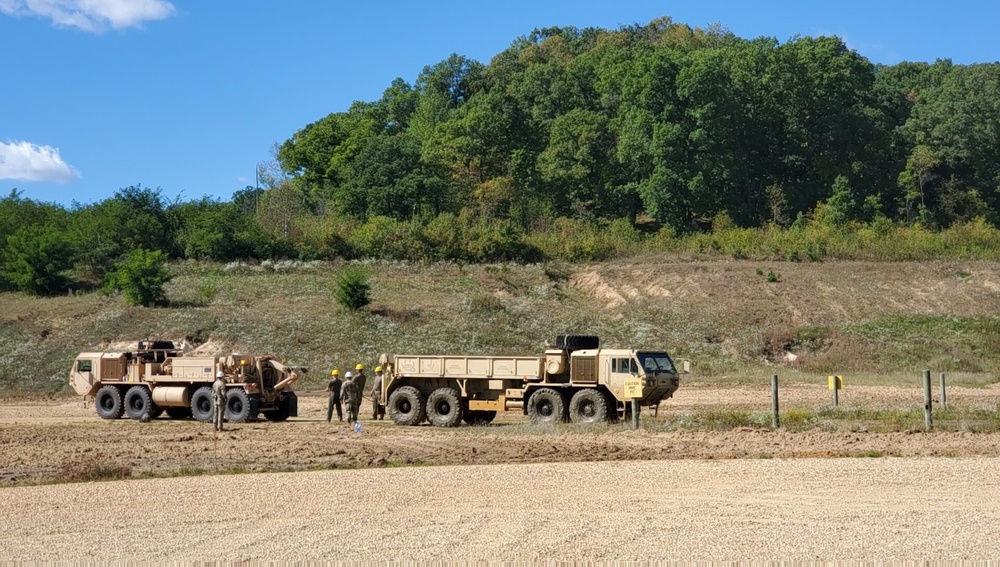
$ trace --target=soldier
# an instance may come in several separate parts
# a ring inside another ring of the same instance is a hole
[[[373,407],[373,420],[379,419],[383,419],[385,414],[385,409],[381,399],[383,376],[383,371],[381,366],[375,366],[375,376],[370,394]]]
[[[364,373],[364,366],[359,363],[356,366],[353,380],[357,387],[358,397],[358,403],[360,408],[361,399],[366,395],[365,388],[367,377]]]
[[[216,378],[212,385],[213,403],[213,420],[216,431],[223,431],[223,422],[226,403],[226,391],[224,378],[226,374],[220,369],[216,374]]]
[[[360,398],[360,392],[357,388],[357,385],[352,378],[352,374],[349,370],[345,375],[345,379],[341,388],[341,399],[346,407],[348,418],[347,420],[350,425],[354,425],[358,420],[358,409]]]
[[[327,422],[331,422],[334,408],[336,411],[339,421],[343,421],[341,398],[341,394],[342,382],[340,378],[340,373],[338,369],[331,370],[331,378],[325,391],[329,393],[327,418]]]

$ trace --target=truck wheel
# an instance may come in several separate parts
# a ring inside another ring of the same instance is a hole
[[[433,391],[427,399],[426,408],[427,417],[431,424],[440,427],[455,427],[461,422],[463,413],[460,393],[453,388],[440,388]]]
[[[101,418],[106,419],[118,419],[124,414],[124,405],[121,398],[121,392],[116,386],[103,386],[95,393],[95,405],[96,411]]]
[[[247,392],[241,388],[232,388],[227,393],[225,413],[225,419],[230,422],[245,422],[251,420],[251,403]]]
[[[187,419],[191,417],[191,409],[188,407],[166,407],[165,411],[168,417],[172,419]]]
[[[425,402],[424,397],[416,388],[409,386],[403,386],[393,391],[388,398],[387,409],[391,419],[398,425],[417,425],[425,419]]]
[[[528,414],[533,423],[540,424],[556,423],[565,421],[565,405],[562,396],[558,391],[548,388],[542,388],[534,392],[528,400]]]
[[[192,395],[190,401],[190,409],[193,418],[200,422],[212,422],[213,418],[213,397],[211,387],[206,386],[197,389]]]
[[[590,424],[602,422],[607,420],[607,400],[601,392],[592,388],[588,388],[577,391],[571,399],[569,406],[569,415],[572,422],[583,424]]]
[[[468,425],[475,426],[484,426],[489,424],[493,421],[497,414],[497,411],[485,410],[473,410],[464,412],[463,419]]]
[[[599,348],[600,340],[598,336],[586,335],[560,335],[556,337],[556,347],[562,349],[574,350],[587,349],[594,349]]]
[[[149,413],[151,418],[153,405],[148,387],[136,385],[128,389],[124,397],[124,409],[129,418],[136,420],[140,420],[144,414]]]

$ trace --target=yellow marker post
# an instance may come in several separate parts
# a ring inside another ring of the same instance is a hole
[[[833,393],[833,404],[835,407],[839,405],[839,398],[838,394],[839,390],[843,388],[842,379],[842,375],[829,375],[828,378],[828,387]]]

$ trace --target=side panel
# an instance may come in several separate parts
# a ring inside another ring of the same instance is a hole
[[[214,380],[214,373],[216,369],[216,360],[213,358],[182,358],[180,357],[171,359],[172,369],[172,378],[199,381],[209,381]]]
[[[126,376],[125,359],[123,354],[105,354],[101,356],[100,365],[100,380],[103,382],[113,382],[122,381]]]
[[[404,355],[397,355],[395,359],[395,371],[398,376],[434,378],[444,377],[453,378],[536,378],[542,374],[542,359],[537,357],[455,357]]]

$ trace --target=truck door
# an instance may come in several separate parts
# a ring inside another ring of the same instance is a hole
[[[626,379],[636,376],[638,372],[638,368],[636,362],[631,358],[624,355],[612,356],[610,360],[610,374],[609,387],[620,400],[624,395],[624,384]]]
[[[100,383],[96,375],[98,361],[90,358],[82,358],[76,360],[71,371],[70,380],[70,384],[79,395],[92,395],[96,390]]]

